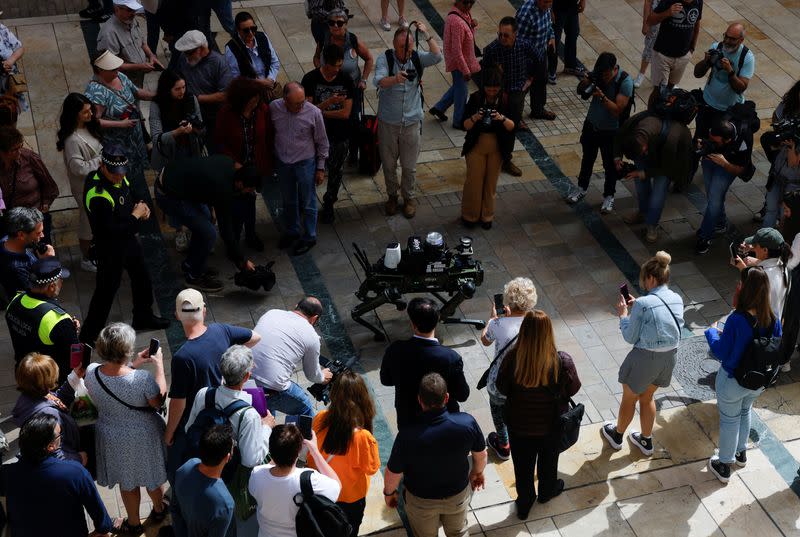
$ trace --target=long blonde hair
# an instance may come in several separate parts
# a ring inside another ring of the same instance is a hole
[[[555,343],[555,339],[551,320],[545,312],[537,309],[526,313],[521,325],[515,351],[516,360],[514,377],[517,384],[527,388],[531,388],[548,385],[552,382],[558,383],[560,364]]]

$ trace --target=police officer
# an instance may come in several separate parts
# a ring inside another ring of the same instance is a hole
[[[120,285],[123,270],[127,271],[131,281],[133,305],[133,327],[138,330],[163,329],[169,326],[169,320],[154,315],[152,283],[146,268],[144,254],[136,236],[138,221],[149,219],[151,209],[143,201],[135,200],[125,175],[128,162],[123,149],[113,144],[102,149],[100,168],[87,176],[84,187],[84,206],[89,219],[96,247],[97,264],[96,285],[80,337],[82,342],[92,344],[104,326]]]
[[[30,280],[30,290],[26,292],[19,292],[11,301],[6,311],[6,320],[13,345],[16,365],[29,353],[37,352],[51,356],[59,366],[59,382],[63,382],[71,370],[70,363],[70,355],[71,345],[79,342],[78,335],[79,323],[60,306],[57,299],[62,287],[63,279],[69,277],[69,271],[63,268],[56,257],[45,257],[36,261],[31,267]]]

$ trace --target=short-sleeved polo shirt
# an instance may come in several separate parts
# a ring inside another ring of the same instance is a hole
[[[415,496],[427,499],[442,499],[460,493],[469,483],[469,462],[467,456],[469,452],[479,452],[484,450],[486,446],[483,433],[476,421],[470,414],[459,412],[450,413],[444,408],[424,413],[419,424],[411,425],[401,430],[397,436],[387,466],[391,472],[404,474],[404,486]]]

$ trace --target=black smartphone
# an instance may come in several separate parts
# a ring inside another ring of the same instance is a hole
[[[631,297],[629,291],[627,283],[623,283],[625,284],[620,285],[619,289],[620,293],[624,298],[627,303],[629,301]]]
[[[735,259],[739,256],[738,247],[734,242],[731,242],[729,246],[729,250],[731,255],[731,259]]]
[[[81,363],[82,368],[85,370],[91,362],[91,358],[93,350],[93,348],[86,344],[82,344],[83,347]]]
[[[301,433],[305,439],[310,440],[312,439],[312,425],[313,417],[308,415],[298,415],[297,425]]]
[[[498,316],[501,316],[505,314],[503,299],[503,294],[496,294],[493,296],[495,309]]]
[[[70,367],[73,369],[77,367],[82,364],[83,356],[83,351],[84,345],[80,343],[75,344],[71,344],[70,349]]]
[[[156,338],[151,338],[148,353],[148,357],[151,357],[157,353],[160,347],[160,341]]]
[[[164,71],[164,67],[159,63],[155,63],[154,65],[153,63],[153,70],[157,72],[159,72]]]

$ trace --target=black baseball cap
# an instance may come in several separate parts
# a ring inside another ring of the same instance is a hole
[[[47,256],[34,262],[30,270],[30,281],[32,285],[39,286],[47,285],[54,282],[59,279],[65,279],[69,277],[70,273],[68,269],[63,268],[58,258],[51,256]]]
[[[101,154],[101,159],[110,173],[115,174],[121,173],[124,174],[127,170],[128,160],[125,152],[122,147],[112,144],[103,147]]]

